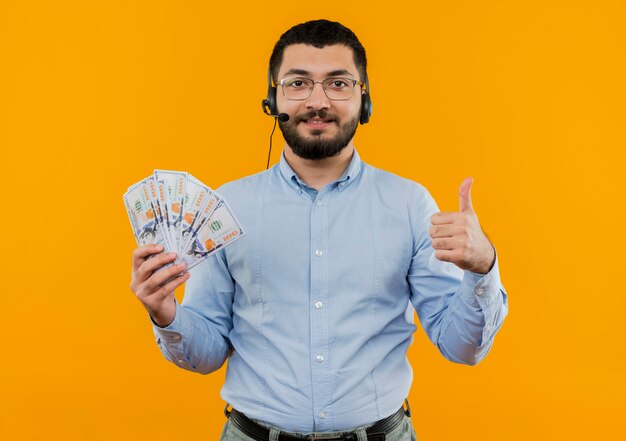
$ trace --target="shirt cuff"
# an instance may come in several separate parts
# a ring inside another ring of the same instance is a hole
[[[149,316],[153,326],[153,330],[157,338],[161,338],[167,343],[174,343],[182,340],[183,328],[184,323],[182,318],[183,308],[180,308],[177,301],[175,299],[176,310],[175,317],[173,321],[168,325],[164,327],[161,327],[154,322],[153,318]]]
[[[494,264],[488,273],[484,274],[475,273],[470,271],[465,270],[461,289],[463,298],[469,305],[483,309],[489,307],[497,298],[502,287],[500,278],[498,257],[496,252]]]

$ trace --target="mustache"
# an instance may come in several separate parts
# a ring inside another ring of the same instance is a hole
[[[308,112],[304,114],[296,115],[293,122],[298,123],[317,117],[325,121],[332,122],[337,122],[338,118],[334,114],[330,114],[327,110],[321,109],[319,110],[313,110]]]

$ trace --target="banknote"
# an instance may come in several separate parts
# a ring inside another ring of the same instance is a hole
[[[196,216],[196,217],[190,226],[185,230],[185,240],[181,248],[181,256],[185,254],[191,243],[197,235],[199,230],[202,226],[212,215],[217,205],[222,199],[217,193],[213,192],[205,199],[202,210]]]
[[[161,229],[169,251],[173,250],[170,234],[169,221],[167,214],[167,204],[165,198],[164,183],[155,181],[154,176],[152,176],[146,179],[147,183],[147,187],[152,203],[155,208],[156,218],[157,223],[161,225]]]
[[[157,185],[157,189],[159,200],[163,209],[163,218],[168,240],[172,251],[178,252],[178,243],[175,236],[174,226],[172,222],[172,203],[171,201],[167,183],[163,180],[158,180],[154,177]]]
[[[244,233],[234,215],[225,200],[220,199],[209,217],[208,216],[193,237],[183,254],[182,259],[187,264],[189,269],[194,267],[219,249],[243,237]]]
[[[161,244],[166,252],[172,251],[178,253],[175,263],[186,262],[189,270],[218,250],[246,235],[224,198],[187,172],[165,170],[157,169],[153,174],[130,187],[124,195],[124,201],[135,237],[138,245]]]
[[[158,223],[156,209],[150,197],[150,193],[148,189],[148,180],[151,178],[147,178],[130,187],[123,197],[124,201],[136,241],[139,246],[150,244],[158,244],[163,246],[164,250],[168,250],[169,245],[165,239],[162,224]]]
[[[213,192],[213,190],[189,174],[187,180],[185,195],[185,201],[183,209],[183,216],[181,228],[181,252],[183,252],[189,236],[194,229],[203,210],[208,200]]]
[[[185,189],[187,181],[187,172],[163,170],[154,170],[154,176],[157,181],[164,181],[167,188],[169,219],[169,223],[171,244],[175,252],[180,253],[182,245],[182,227],[183,209],[185,198]]]

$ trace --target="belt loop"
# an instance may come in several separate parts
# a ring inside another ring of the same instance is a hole
[[[405,413],[408,417],[411,417],[411,413],[410,406],[408,401],[408,397],[407,399],[406,397],[404,403],[406,404]]]
[[[231,412],[231,410],[229,410],[230,405],[227,401],[225,408],[224,409],[224,415],[227,417],[225,418],[230,418]]]
[[[267,441],[278,441],[279,439],[280,431],[281,430],[275,427],[271,427],[270,430],[269,436],[269,440]]]
[[[366,429],[362,427],[357,429],[356,429],[355,433],[357,437],[357,441],[367,441],[367,436]]]

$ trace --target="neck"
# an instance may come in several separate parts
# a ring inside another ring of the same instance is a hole
[[[354,148],[352,141],[336,156],[319,160],[314,160],[304,159],[296,155],[288,145],[285,145],[284,152],[287,162],[297,175],[302,180],[310,187],[318,191],[328,184],[342,176],[349,164],[353,156]]]

